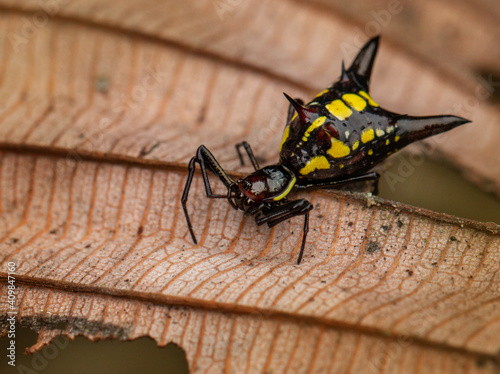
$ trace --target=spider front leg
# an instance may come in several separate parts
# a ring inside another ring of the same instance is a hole
[[[299,215],[304,215],[303,237],[297,263],[299,265],[302,259],[309,227],[309,212],[313,209],[313,205],[309,201],[302,199],[289,201],[282,204],[261,209],[255,218],[257,225],[261,225],[265,223],[270,227],[272,227],[286,220]]]
[[[241,152],[241,148],[242,146],[245,150],[253,166],[256,171],[260,169],[258,162],[255,156],[254,155],[250,145],[245,141],[242,142],[237,144],[236,143],[235,147],[239,157],[242,167],[244,163],[243,157]]]
[[[181,199],[181,202],[188,227],[194,243],[197,244],[197,240],[195,236],[187,209],[187,204],[188,196],[195,170],[195,164],[199,163],[204,183],[205,190],[207,198],[227,198],[233,207],[236,207],[231,199],[231,192],[236,184],[234,180],[226,174],[226,173],[216,160],[215,158],[205,146],[201,145],[198,149],[196,155],[190,161],[188,167],[188,175]],[[228,190],[228,194],[226,195],[213,194],[208,176],[207,169],[219,177],[219,178]]]

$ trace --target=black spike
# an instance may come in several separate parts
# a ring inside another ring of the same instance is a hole
[[[368,41],[362,48],[359,52],[355,59],[348,70],[348,72],[355,74],[355,78],[363,85],[368,89],[370,81],[371,74],[374,62],[378,48],[379,40],[380,36],[377,36]]]
[[[450,115],[441,115],[439,116],[427,116],[423,117],[401,116],[396,123],[398,133],[401,134],[402,138],[405,138],[405,142],[413,142],[417,140],[425,138],[432,135],[438,134],[467,123],[470,121],[461,117]]]
[[[316,112],[304,107],[298,102],[285,93],[283,92],[284,95],[296,111],[299,117],[300,122],[305,122],[313,116]]]

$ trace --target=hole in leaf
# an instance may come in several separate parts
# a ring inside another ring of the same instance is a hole
[[[483,191],[464,179],[459,172],[439,163],[431,161],[427,158],[421,163],[415,166],[408,162],[409,158],[407,154],[402,154],[389,161],[387,168],[381,171],[381,175],[379,187],[380,197],[436,211],[483,222],[494,222],[500,225],[500,200],[492,194]],[[484,181],[484,188],[488,190],[488,182]]]
[[[5,336],[0,339],[0,349],[2,353],[0,357],[0,373],[5,374],[49,374],[65,374],[70,372],[74,374],[85,374],[89,373],[100,374],[124,374],[147,373],[184,374],[189,372],[185,352],[178,345],[171,343],[164,347],[158,347],[152,339],[144,337],[132,341],[106,340],[92,342],[83,337],[78,337],[73,341],[61,336],[57,338],[39,351],[31,355],[25,355],[24,350],[37,342],[37,333],[27,328],[16,325],[15,345],[16,349],[15,360],[16,367],[9,366],[6,354],[11,339]]]

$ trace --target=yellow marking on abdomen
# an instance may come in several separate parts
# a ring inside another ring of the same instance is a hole
[[[396,135],[395,138],[395,142],[398,142],[400,140],[400,136]]]
[[[282,140],[279,151],[281,152],[283,145],[286,141],[288,138],[290,130],[290,126],[286,126],[285,130],[284,131]]]
[[[382,129],[378,128],[375,131],[375,132],[377,136],[377,137],[381,137],[385,135],[385,133]]]
[[[342,99],[352,108],[357,111],[362,111],[367,106],[367,102],[362,98],[359,96],[355,94],[349,93],[342,95]]]
[[[272,199],[275,201],[277,201],[282,199],[288,195],[292,189],[294,185],[296,182],[296,177],[293,177],[292,181],[289,184],[284,192],[277,196]]]
[[[365,98],[371,106],[378,107],[379,105],[371,98],[369,94],[364,91],[359,91],[359,95]]]
[[[309,137],[311,132],[315,130],[317,128],[321,126],[322,126],[326,119],[326,117],[324,116],[320,116],[322,117],[319,117],[315,120],[313,122],[307,129],[304,134],[302,139],[303,141],[307,141],[308,137]]]
[[[328,91],[330,90],[326,89],[322,91],[315,96],[315,98],[322,96],[324,94],[330,92]]]
[[[297,116],[298,115],[297,112],[295,112],[291,119],[291,121],[295,120],[295,119]]]
[[[325,156],[318,156],[313,158],[309,161],[307,163],[299,172],[302,175],[306,175],[318,169],[328,169],[330,168],[330,164],[328,160],[327,160]]]
[[[373,150],[371,149],[370,150],[369,149],[367,153],[369,154],[367,155],[372,155],[373,154]]]
[[[359,141],[355,141],[357,142],[354,142],[352,146],[352,150],[356,150],[357,149],[359,145]]]
[[[352,110],[345,105],[343,101],[339,100],[335,100],[325,106],[328,111],[334,116],[340,120],[343,120],[347,118],[352,114]]]
[[[334,138],[332,138],[332,144],[330,148],[327,152],[330,155],[335,158],[341,158],[347,156],[350,152],[350,148],[344,143]]]
[[[374,130],[370,128],[363,131],[361,135],[361,141],[364,143],[366,143],[373,140],[375,136],[374,131]]]

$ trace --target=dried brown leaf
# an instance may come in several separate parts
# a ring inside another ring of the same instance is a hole
[[[185,349],[192,372],[406,372],[428,373],[430,366],[444,372],[494,372],[497,367],[495,358],[500,349],[498,286],[500,228],[360,195],[317,191],[300,194],[314,203],[306,256],[302,265],[295,266],[302,220],[292,220],[273,229],[260,228],[225,203],[205,199],[201,179],[196,176],[189,205],[201,243],[195,247],[190,240],[179,202],[186,174],[185,163],[201,142],[207,145],[230,171],[238,168],[232,143],[246,138],[256,145],[256,152],[268,160],[276,157],[285,109],[281,91],[307,96],[339,75],[341,41],[350,39],[350,25],[334,16],[300,2],[281,1],[252,6],[244,2],[225,20],[219,20],[211,2],[169,3],[150,1],[105,2],[76,1],[62,5],[41,28],[12,52],[12,39],[1,40],[0,99],[0,242],[1,280],[6,283],[6,264],[12,260],[18,265],[16,272],[18,319],[40,332],[39,341],[31,350],[38,349],[58,334],[86,336],[90,339],[152,337],[161,346],[173,341]],[[443,113],[446,104],[465,99],[468,94],[428,66],[412,61],[404,52],[383,44],[372,91],[387,108],[415,113]],[[497,156],[492,155],[483,169],[474,164],[499,132],[488,119],[499,114],[482,101],[475,115],[476,124],[453,131],[439,147],[440,151],[458,165],[500,185]],[[21,33],[24,17],[32,17],[40,3],[1,0],[0,33]],[[7,313],[6,286],[2,288],[0,313]],[[477,133],[478,125],[488,129],[489,138]]]

